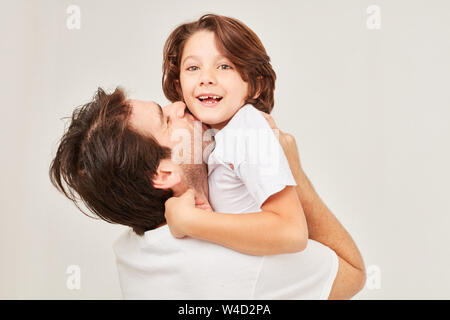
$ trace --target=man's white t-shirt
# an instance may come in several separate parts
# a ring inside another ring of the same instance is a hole
[[[191,238],[176,239],[171,234],[167,225],[151,230],[139,237],[130,229],[117,240],[114,246],[122,291],[124,299],[327,299],[338,270],[338,260],[334,251],[314,240],[309,240],[306,250],[298,253],[263,256],[248,255],[211,243]],[[274,134],[264,118],[252,105],[246,105],[240,109],[224,128],[215,135],[216,145],[208,160],[210,203],[216,212],[237,213],[258,212],[266,199],[289,185],[295,185],[287,160]]]

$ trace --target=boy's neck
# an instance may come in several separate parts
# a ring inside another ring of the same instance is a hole
[[[231,119],[229,119],[221,123],[217,124],[210,125],[211,128],[219,130],[219,131],[223,129],[228,123]]]

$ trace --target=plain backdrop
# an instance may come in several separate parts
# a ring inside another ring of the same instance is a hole
[[[369,272],[367,286],[354,299],[449,299],[450,277],[450,191],[450,59],[450,1],[401,0],[299,1],[230,0],[224,1],[172,1],[0,0],[1,57],[0,62],[1,118],[0,136],[2,176],[0,180],[0,299],[122,299],[112,243],[127,228],[86,217],[68,200],[53,188],[48,177],[49,164],[74,108],[89,101],[99,85],[109,90],[118,85],[125,87],[132,98],[168,103],[161,90],[163,44],[171,31],[179,24],[197,19],[203,14],[210,12],[239,18],[259,35],[270,57],[277,75],[274,116],[279,128],[296,136],[304,169],[321,197],[353,237],[362,253]],[[80,266],[80,290],[69,290],[67,268],[72,265]],[[81,29],[69,29],[67,8],[74,4],[80,9]],[[375,4],[380,12],[380,29],[370,29],[371,14],[366,9]]]

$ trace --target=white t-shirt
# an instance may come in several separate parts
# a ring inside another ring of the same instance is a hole
[[[270,196],[282,190],[287,186],[296,186],[295,180],[292,175],[288,162],[275,134],[265,119],[256,108],[249,104],[242,107],[233,117],[223,129],[216,133],[214,137],[215,143],[215,148],[208,157],[208,181],[211,205],[215,212],[236,213],[243,213],[258,212],[265,201]]]
[[[186,237],[178,240],[172,236],[167,225],[155,229],[145,232],[144,236],[139,236],[130,229],[119,237],[114,246],[122,294],[125,299],[173,299],[177,300],[202,299],[235,299],[239,300],[256,299],[327,299],[337,272],[337,257],[331,249],[313,240],[309,240],[306,249],[300,253],[265,256],[247,255],[212,243]]]
[[[125,299],[327,299],[338,270],[338,260],[334,251],[314,240],[309,240],[306,249],[300,253],[265,256],[248,255],[211,243],[191,238],[176,239],[171,234],[167,225],[147,232],[141,237],[130,230],[121,236],[114,245],[122,291]],[[252,105],[246,105],[240,109],[230,121],[215,137],[216,145],[208,160],[210,203],[216,212],[237,213],[257,212],[268,197],[289,185],[295,185],[288,163],[276,138],[263,116]]]

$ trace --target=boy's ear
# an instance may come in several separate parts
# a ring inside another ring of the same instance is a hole
[[[252,98],[252,99],[256,99],[260,96],[262,89],[262,76],[258,76],[257,79],[257,89],[255,94]]]
[[[180,172],[175,164],[169,159],[161,160],[156,173],[153,178],[152,182],[154,187],[158,189],[171,189],[175,186],[181,182],[181,176]]]

